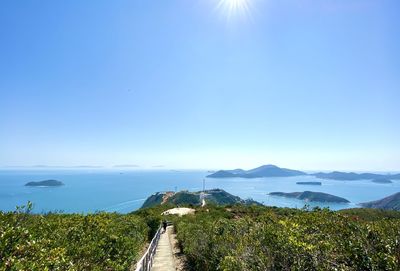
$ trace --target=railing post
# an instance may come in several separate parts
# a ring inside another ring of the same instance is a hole
[[[142,257],[137,264],[135,271],[150,271],[152,265],[156,250],[160,237],[162,227],[160,226],[155,235],[150,243],[148,248],[145,253]]]

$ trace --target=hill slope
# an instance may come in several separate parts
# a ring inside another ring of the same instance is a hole
[[[158,192],[154,194],[147,198],[145,202],[143,203],[142,208],[146,208],[165,204],[184,205],[201,205],[200,197],[202,192],[196,192],[182,191],[177,193],[169,192]],[[221,189],[214,189],[210,190],[205,190],[205,199],[206,203],[210,203],[218,205],[239,204],[254,204],[261,205],[257,202],[249,199],[248,200],[244,200],[237,196],[235,196]]]
[[[400,211],[400,192],[394,194],[379,200],[370,202],[362,203],[360,205],[367,208],[374,208],[390,210],[396,210]]]

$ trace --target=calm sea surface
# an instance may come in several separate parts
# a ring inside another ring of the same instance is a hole
[[[165,170],[149,171],[74,170],[1,170],[0,175],[0,210],[7,211],[15,210],[15,207],[23,205],[30,201],[34,203],[34,209],[36,213],[52,211],[62,211],[66,213],[78,212],[83,213],[99,211],[104,211],[126,213],[138,209],[148,196],[158,191],[167,191],[182,190],[197,191],[202,189],[202,181],[209,173],[205,171],[169,171]],[[314,206],[329,207],[333,210],[356,207],[358,203],[379,199],[400,191],[400,181],[395,181],[391,184],[377,184],[368,180],[356,181],[345,181],[323,180],[308,176],[301,177],[245,179],[238,178],[220,179],[212,179],[206,178],[206,188],[221,188],[232,194],[245,198],[252,198],[267,205],[285,207],[295,207],[300,208],[304,206],[305,202],[298,200],[272,196],[268,196],[267,193],[279,191],[283,192],[316,191],[328,193],[348,199],[352,203],[346,204],[333,204],[325,205],[312,203],[308,205]],[[30,181],[39,181],[53,178],[61,181],[66,185],[61,187],[25,187],[24,184]],[[297,181],[321,181],[323,186],[297,185]]]

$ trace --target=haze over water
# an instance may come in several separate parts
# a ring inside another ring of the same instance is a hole
[[[35,206],[34,212],[62,211],[67,213],[104,211],[126,213],[138,209],[149,195],[159,191],[168,191],[181,190],[198,191],[202,189],[202,179],[210,173],[206,171],[177,171],[165,170],[131,171],[97,170],[0,170],[0,210],[7,211],[14,211],[16,206],[21,206],[29,200],[33,202]],[[302,208],[306,203],[298,200],[271,196],[266,193],[279,191],[284,192],[319,191],[328,193],[348,199],[352,203],[346,204],[324,204],[308,203],[311,206],[329,207],[334,210],[345,208],[357,207],[357,203],[376,200],[400,191],[400,180],[394,180],[392,184],[380,184],[374,183],[369,180],[353,181],[320,180],[323,186],[315,186],[297,185],[296,181],[314,181],[319,179],[309,176],[283,178],[261,178],[253,179],[231,178],[218,179],[206,178],[206,189],[221,188],[228,192],[243,198],[252,198],[267,205],[273,206]],[[61,187],[27,187],[23,185],[29,181],[38,181],[47,179],[56,179],[62,181],[65,185]]]

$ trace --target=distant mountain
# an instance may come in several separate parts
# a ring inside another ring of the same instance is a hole
[[[201,203],[200,198],[201,192],[196,192],[182,191],[177,193],[171,192],[159,192],[148,197],[144,203],[143,202],[142,208],[151,207],[164,204],[185,205],[200,205]],[[257,202],[250,199],[244,200],[239,197],[233,195],[221,189],[214,189],[210,190],[205,190],[205,199],[206,203],[210,203],[219,205],[240,204],[253,205],[251,204],[262,205]]]
[[[36,186],[49,187],[60,186],[65,185],[61,182],[56,180],[45,180],[43,181],[33,182],[29,182],[24,185],[27,186]]]
[[[265,165],[249,170],[238,169],[230,170],[220,170],[213,173],[205,177],[212,178],[232,178],[236,177],[241,178],[251,178],[274,177],[281,177],[302,176],[304,175],[315,176],[316,178],[325,179],[349,181],[354,180],[400,180],[400,174],[386,174],[364,173],[345,172],[335,171],[328,173],[319,172],[319,173],[308,174],[302,171],[283,168],[273,165]]]
[[[265,165],[249,170],[238,169],[230,170],[221,170],[207,176],[209,178],[231,178],[235,177],[244,178],[250,178],[273,177],[285,177],[296,176],[307,175],[305,172],[283,168],[278,167],[274,165]]]
[[[246,173],[246,171],[242,169],[233,169],[235,170],[230,170],[231,173],[236,174],[242,174]]]
[[[227,170],[218,170],[220,171],[216,171],[216,172],[206,176],[206,177],[211,178],[226,178],[241,177],[237,175],[239,174],[232,173],[234,172]]]
[[[400,179],[400,174],[393,174],[395,175],[386,174],[388,175],[369,173],[356,173],[352,172],[348,173],[344,172],[334,171],[335,172],[326,173],[318,172],[320,173],[310,174],[318,178],[324,179],[341,180],[362,180],[385,179]]]
[[[359,204],[363,207],[370,208],[382,209],[391,210],[395,210],[400,211],[400,192],[394,194],[379,200]]]
[[[307,201],[314,202],[319,202],[340,203],[350,203],[347,199],[329,194],[320,192],[305,191],[303,192],[293,192],[289,193],[279,192],[275,192],[269,193],[269,195],[286,197],[290,198],[294,198]]]

